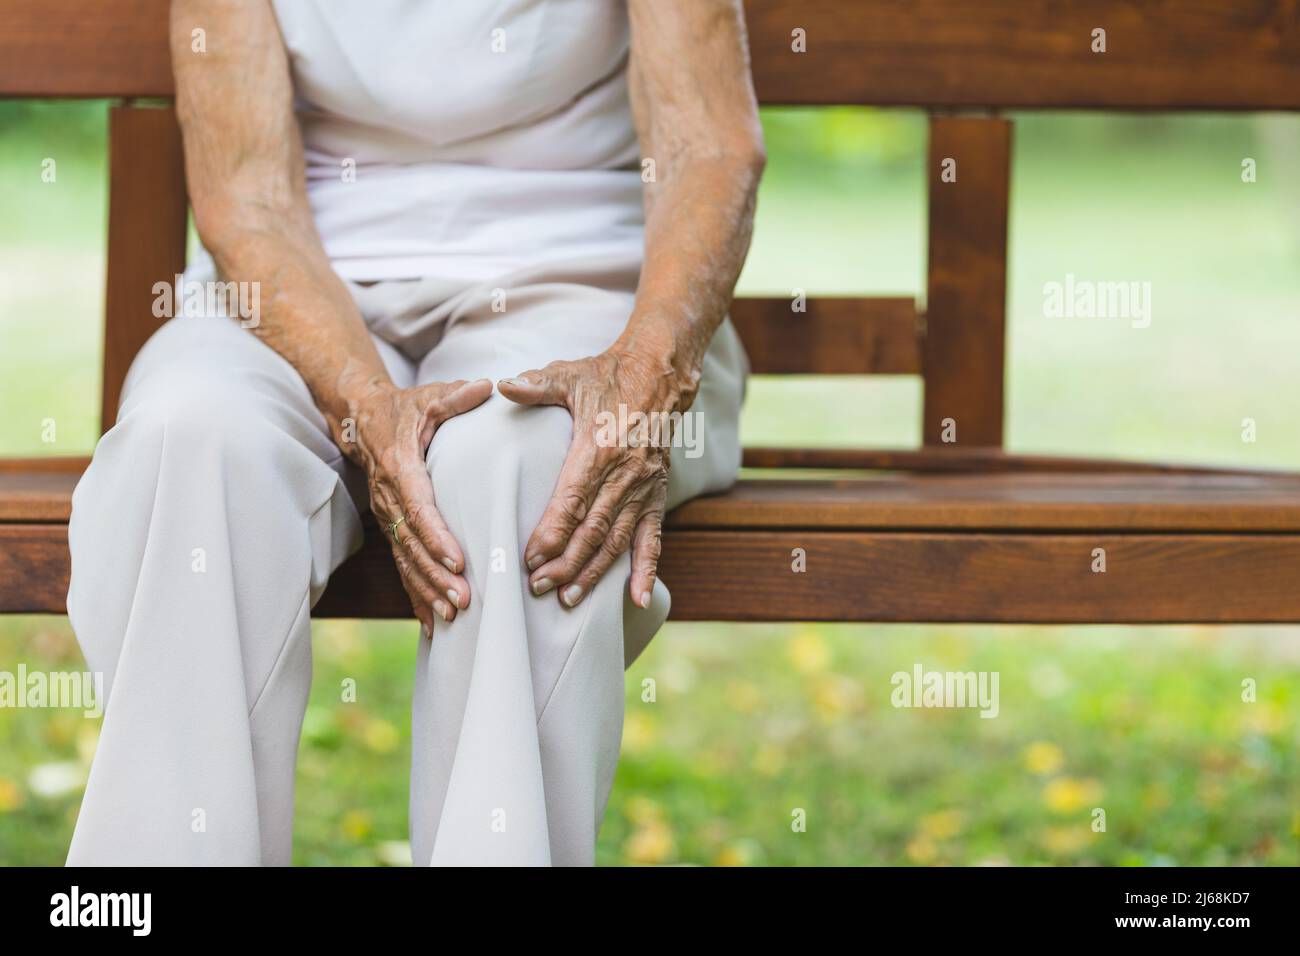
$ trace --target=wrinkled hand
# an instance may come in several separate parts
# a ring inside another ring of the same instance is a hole
[[[436,508],[425,456],[436,431],[446,420],[477,407],[493,393],[491,380],[482,379],[472,382],[432,383],[402,390],[390,383],[374,386],[354,407],[356,445],[351,456],[362,464],[368,477],[371,507],[391,545],[400,576],[417,618],[432,633],[432,611],[450,623],[458,609],[469,607],[469,584],[461,574],[465,566],[463,554]]]
[[[576,606],[624,551],[632,550],[630,589],[634,603],[645,608],[649,603],[659,558],[670,461],[671,432],[666,426],[668,413],[685,411],[693,400],[698,381],[684,381],[666,360],[614,349],[588,359],[560,361],[497,383],[502,396],[522,405],[563,405],[573,416],[573,440],[552,497],[525,548],[524,559],[530,573],[530,587],[535,596],[557,588],[562,604]],[[617,433],[617,423],[634,420],[633,412],[662,415],[660,431],[630,429],[627,435]]]

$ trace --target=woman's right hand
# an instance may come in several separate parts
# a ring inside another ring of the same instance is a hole
[[[343,436],[345,453],[364,467],[368,477],[371,507],[390,543],[399,572],[416,617],[432,634],[434,613],[449,622],[470,603],[469,584],[462,574],[466,566],[463,554],[436,508],[432,484],[426,464],[426,454],[437,428],[448,419],[477,407],[491,395],[494,387],[489,379],[470,382],[432,383],[404,389],[387,382],[373,384],[360,399],[352,403],[355,436]]]

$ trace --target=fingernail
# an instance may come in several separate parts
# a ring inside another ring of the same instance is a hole
[[[570,607],[575,606],[581,598],[583,594],[583,590],[581,586],[575,584],[570,586],[563,591],[562,597],[565,603]]]
[[[459,607],[463,607],[458,590],[453,589],[448,589],[447,593],[453,604]]]
[[[502,384],[510,386],[525,386],[529,383],[516,378],[507,378],[499,380],[499,384]]]
[[[452,558],[443,556],[442,563],[450,570],[454,573],[459,573],[458,564]]]
[[[648,590],[642,593],[640,597],[640,605],[643,609],[649,607],[651,599],[651,592]]]
[[[540,554],[537,554],[527,559],[527,567],[530,572],[536,570],[544,561],[544,556]]]
[[[541,578],[531,584],[532,593],[537,596],[544,594],[554,586],[554,582],[548,578]]]
[[[450,610],[445,603],[439,600],[434,602],[434,609],[445,621],[450,622]]]

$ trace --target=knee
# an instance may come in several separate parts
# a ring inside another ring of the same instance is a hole
[[[217,463],[237,469],[253,469],[268,459],[268,443],[272,441],[268,410],[263,402],[232,378],[213,370],[179,369],[158,372],[132,390],[124,403],[114,428],[104,438],[105,445],[131,448],[164,447],[198,457],[206,464]]]
[[[537,517],[554,487],[568,451],[572,433],[572,418],[567,410],[558,406],[521,407],[496,394],[481,406],[443,424],[435,435],[426,460],[440,510],[474,510],[463,506],[481,503],[485,495],[499,499],[515,498],[522,516]],[[504,499],[493,502],[494,506],[505,505]]]

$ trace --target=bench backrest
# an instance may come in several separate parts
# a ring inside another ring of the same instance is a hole
[[[912,298],[826,298],[809,300],[807,312],[793,312],[790,299],[738,299],[732,312],[757,373],[919,374],[924,376],[923,438],[926,446],[939,447],[945,419],[955,419],[960,447],[997,448],[1002,444],[1007,231],[1011,146],[1011,122],[994,114],[1001,109],[1228,110],[1300,110],[1300,0],[749,0],[746,4],[756,89],[763,104],[904,106],[930,109],[927,309],[922,315]],[[170,108],[145,108],[133,99],[168,99],[173,92],[167,40],[167,0],[0,0],[0,96],[110,98],[124,101],[111,107],[109,243],[103,383],[103,424],[110,425],[128,364],[159,322],[152,314],[153,285],[183,270],[187,205],[179,134]],[[956,182],[941,178],[946,159],[956,160]]]

